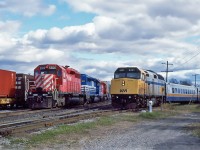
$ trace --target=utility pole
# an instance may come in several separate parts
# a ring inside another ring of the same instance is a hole
[[[165,100],[162,99],[161,109],[162,111],[162,107],[163,101],[167,101],[166,100],[167,96],[167,87],[166,89],[167,85],[168,77],[168,72],[172,72],[174,71],[169,71],[169,67],[167,66],[172,65],[174,64],[169,64],[167,60],[167,63],[163,63],[161,64],[166,64],[167,68],[166,66],[166,71],[160,71],[162,72],[166,72],[166,76],[165,81],[166,79],[165,88]],[[165,103],[166,102],[164,102],[164,103]]]
[[[200,74],[195,74],[191,76],[195,76],[195,88],[196,86],[196,76]]]
[[[167,84],[168,78],[168,72],[172,72],[174,71],[169,71],[169,65],[173,65],[174,64],[169,64],[167,60],[167,63],[163,63],[161,64],[166,64],[167,68],[166,67],[166,71],[160,71],[162,72],[166,72],[166,80],[165,78]]]

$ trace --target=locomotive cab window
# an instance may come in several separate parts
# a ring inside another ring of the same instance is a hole
[[[63,71],[59,70],[57,72],[58,77],[61,77],[62,76],[62,72]]]
[[[39,71],[37,69],[35,72],[35,76],[39,75]]]

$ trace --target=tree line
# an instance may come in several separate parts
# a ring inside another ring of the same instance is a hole
[[[193,85],[192,81],[188,79],[184,79],[179,81],[177,79],[173,78],[172,77],[169,81],[170,83],[179,84],[186,85],[190,86]]]

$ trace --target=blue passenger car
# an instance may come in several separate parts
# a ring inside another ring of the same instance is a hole
[[[167,88],[167,97],[166,101],[168,102],[185,103],[194,102],[198,102],[199,98],[199,92],[198,88],[194,87],[195,86],[191,86],[176,84],[172,83],[168,83],[166,84]]]
[[[97,79],[92,77],[85,74],[81,74],[81,90],[82,94],[85,94],[85,101],[89,102],[93,102],[97,100],[100,100],[101,99],[100,94],[101,89],[100,88],[100,81]]]

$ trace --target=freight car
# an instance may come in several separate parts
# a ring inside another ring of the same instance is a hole
[[[11,108],[21,106],[25,107],[27,106],[26,103],[28,91],[32,84],[33,85],[34,85],[33,81],[34,77],[31,75],[21,73],[17,73],[12,71],[2,70],[0,70],[0,104],[3,108],[4,107],[10,106]]]
[[[15,102],[17,108],[19,106],[27,107],[27,100],[28,92],[33,86],[34,88],[34,76],[29,74],[17,73],[16,76],[16,91],[15,95],[16,103]]]
[[[149,100],[153,101],[154,105],[160,105],[162,99],[165,99],[165,95],[164,91],[165,87],[165,83],[164,78],[160,75],[152,71],[148,70],[144,70],[137,67],[121,67],[116,70],[114,74],[114,79],[111,80],[111,99],[112,105],[113,107],[124,108],[129,108],[133,109],[141,107],[146,107],[147,105],[148,100]]]
[[[34,70],[35,84],[36,88],[32,90],[29,91],[28,97],[28,101],[29,107],[33,109],[40,108],[51,108],[57,106],[65,106],[69,104],[73,100],[81,102],[79,103],[84,103],[84,96],[81,92],[81,74],[76,70],[67,66],[62,66],[55,64],[45,64],[37,66]]]
[[[183,85],[171,83],[167,83],[166,85],[167,89],[166,87],[167,92],[166,90],[167,96],[166,101],[170,103],[186,103],[195,102],[199,102],[199,89],[197,87],[193,86]]]
[[[4,70],[0,69],[0,106],[3,107],[7,107],[9,105],[14,105],[15,103],[15,93],[16,77],[16,72],[12,71]]]

